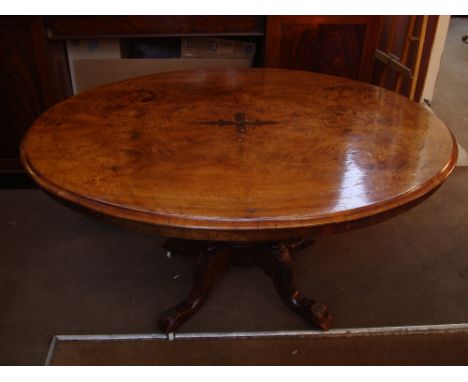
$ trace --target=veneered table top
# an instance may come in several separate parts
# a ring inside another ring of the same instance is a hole
[[[22,160],[31,175],[47,191],[71,203],[99,213],[128,221],[149,224],[162,234],[179,237],[226,240],[259,240],[296,237],[352,228],[359,221],[373,221],[413,204],[439,186],[452,171],[457,157],[456,144],[450,132],[438,118],[423,107],[385,89],[347,79],[306,72],[271,69],[214,69],[166,73],[133,79],[85,91],[53,107],[36,120],[22,144]]]

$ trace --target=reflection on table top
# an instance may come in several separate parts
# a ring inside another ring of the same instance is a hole
[[[359,219],[394,209],[418,199],[440,185],[450,173],[456,161],[456,147],[451,133],[438,118],[422,107],[396,94],[374,86],[345,79],[306,72],[271,69],[222,69],[175,72],[139,78],[96,88],[82,93],[52,108],[36,121],[22,145],[23,162],[40,185],[50,192],[73,203],[113,216],[156,225],[205,231],[232,230],[268,230],[316,227]]]

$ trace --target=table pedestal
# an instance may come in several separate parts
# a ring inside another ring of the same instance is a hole
[[[193,285],[188,297],[180,304],[166,311],[159,320],[159,327],[163,332],[169,333],[174,331],[200,308],[207,296],[210,288],[218,277],[222,275],[229,265],[236,267],[255,265],[259,266],[272,280],[277,292],[288,307],[303,317],[315,326],[323,330],[327,330],[332,326],[333,320],[325,305],[305,297],[294,287],[291,252],[303,249],[310,245],[312,241],[305,239],[292,242],[233,243],[196,241],[175,239],[169,239],[163,246],[166,251],[176,254],[185,255],[198,255],[194,270]]]

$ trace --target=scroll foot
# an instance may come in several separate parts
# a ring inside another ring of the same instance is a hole
[[[329,330],[333,323],[333,318],[328,311],[327,307],[322,304],[304,297],[296,288],[293,283],[292,259],[290,253],[290,249],[287,244],[273,243],[267,244],[267,253],[259,253],[256,259],[257,265],[261,267],[272,280],[277,292],[288,307],[322,330]]]
[[[188,297],[180,304],[166,311],[161,317],[159,322],[159,326],[162,331],[166,333],[171,333],[196,312],[201,306],[205,300],[210,289],[217,277],[221,275],[227,267],[228,263],[230,250],[227,246],[220,244],[212,244],[200,251],[199,255],[196,262],[193,279],[193,285]]]

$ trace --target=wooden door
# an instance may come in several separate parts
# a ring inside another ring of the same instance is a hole
[[[413,15],[407,16],[402,15],[398,16],[385,16],[383,19],[378,48],[376,49],[372,83],[394,91],[419,102],[427,73],[429,61],[439,16],[419,16]]]
[[[311,71],[357,79],[370,82],[372,75],[373,58],[378,42],[381,17],[377,16],[267,16],[265,66]]]

